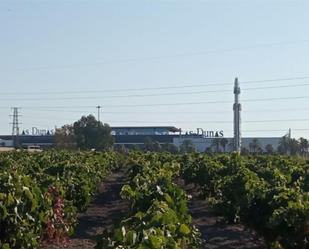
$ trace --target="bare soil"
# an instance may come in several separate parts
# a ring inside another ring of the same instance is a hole
[[[189,207],[193,220],[193,222],[200,231],[205,242],[204,248],[211,249],[264,249],[266,248],[262,240],[252,231],[247,230],[243,225],[239,224],[228,224],[224,223],[222,218],[214,215],[211,211],[210,207],[205,199],[201,198],[199,193],[193,184],[187,185],[184,184],[184,181],[178,179],[178,184],[180,184],[187,193],[192,196],[192,198],[189,203]]]
[[[125,177],[123,172],[118,173],[113,173],[100,184],[98,194],[94,198],[86,212],[78,215],[78,224],[75,231],[74,236],[73,235],[65,245],[48,245],[44,244],[43,249],[54,249],[58,248],[75,249],[93,249],[96,244],[97,238],[102,234],[103,230],[111,228],[113,224],[119,221],[129,210],[128,203],[120,198],[119,194],[122,186],[125,184]]]

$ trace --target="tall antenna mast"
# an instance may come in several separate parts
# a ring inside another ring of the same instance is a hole
[[[241,150],[241,105],[239,102],[240,89],[239,85],[238,78],[235,78],[234,87],[234,103],[233,107],[234,113],[234,150],[238,152],[242,151]]]

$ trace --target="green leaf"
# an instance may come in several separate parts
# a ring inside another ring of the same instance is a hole
[[[184,235],[186,235],[190,234],[191,230],[190,229],[187,225],[183,224],[182,223],[179,229],[179,232]]]
[[[172,205],[174,205],[174,202],[170,195],[168,193],[164,193],[164,197],[166,202],[171,206]]]
[[[4,205],[0,205],[0,215],[1,219],[4,218],[5,219],[6,218],[8,214],[7,209]]]
[[[164,242],[164,237],[160,236],[151,235],[150,234],[149,239],[151,246],[151,248],[156,249],[160,249]]]
[[[122,230],[119,228],[115,230],[114,236],[116,241],[120,242],[124,241],[122,240],[124,239]]]
[[[2,245],[1,249],[11,249],[8,243],[6,243]]]
[[[14,204],[14,198],[10,192],[7,197],[7,205],[11,205]]]
[[[137,235],[135,231],[133,230],[131,230],[127,232],[126,237],[126,245],[134,245],[136,243]]]

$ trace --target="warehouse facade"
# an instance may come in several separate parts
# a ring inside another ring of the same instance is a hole
[[[218,148],[221,152],[225,151],[228,152],[233,151],[233,138],[225,138],[223,131],[206,131],[200,128],[198,128],[196,132],[190,132],[182,133],[181,129],[173,126],[135,126],[133,127],[112,127],[112,135],[114,138],[115,143],[114,144],[115,148],[123,146],[129,148],[133,146],[138,146],[143,148],[147,139],[160,144],[173,144],[179,148],[185,140],[190,140],[198,152],[203,152],[211,150],[216,152]],[[30,146],[39,146],[43,148],[50,148],[54,146],[54,135],[52,132],[41,135],[29,135],[24,133],[18,137],[18,142],[22,147],[26,148]],[[242,147],[250,151],[252,143],[255,141],[263,151],[267,145],[271,145],[276,150],[280,143],[281,137],[260,137],[256,138],[252,137],[242,138]],[[12,136],[8,135],[0,136],[0,146],[4,146],[9,147],[13,146],[13,141]],[[222,139],[225,139],[225,146],[220,145]]]

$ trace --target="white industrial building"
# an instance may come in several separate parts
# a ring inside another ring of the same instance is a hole
[[[173,138],[173,144],[175,144],[178,148],[182,145],[185,140],[190,140],[194,146],[197,152],[205,152],[211,150],[215,152],[216,148],[214,140],[217,139],[219,140],[224,138],[214,138],[198,136],[179,136]],[[250,145],[254,141],[252,140],[256,140],[259,148],[260,148],[264,151],[266,151],[265,147],[268,145],[272,145],[273,149],[277,150],[278,147],[281,139],[283,138],[279,137],[260,137],[252,138],[254,137],[249,137],[247,138],[245,137],[241,139],[241,146],[242,150],[244,148],[251,152],[252,149]],[[226,138],[227,142],[225,148],[223,148],[220,144],[219,148],[219,152],[229,152],[234,151],[234,147],[233,138]]]

